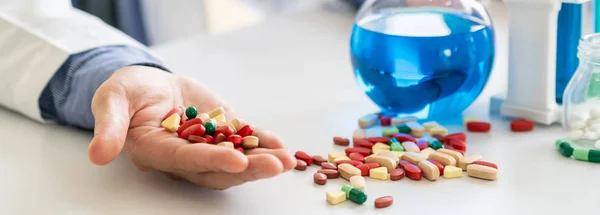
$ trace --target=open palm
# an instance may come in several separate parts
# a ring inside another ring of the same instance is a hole
[[[134,164],[142,171],[160,170],[173,179],[183,179],[213,189],[224,189],[250,181],[272,177],[295,167],[295,160],[291,154],[285,150],[281,141],[272,133],[260,128],[255,128],[254,135],[260,139],[260,148],[246,151],[245,155],[236,150],[211,144],[193,144],[160,127],[163,116],[174,107],[195,105],[200,113],[209,111],[218,107],[225,107],[227,119],[239,118],[232,109],[202,84],[192,79],[174,75],[154,68],[142,66],[130,66],[116,71],[97,91],[92,102],[92,111],[96,119],[94,136],[89,149],[90,160],[97,165],[109,164],[123,149]]]

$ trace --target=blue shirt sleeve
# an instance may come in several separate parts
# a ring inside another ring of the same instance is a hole
[[[136,65],[141,65],[153,67],[168,71],[161,62],[142,50],[125,46],[108,46],[92,49],[71,55],[52,77],[42,92],[39,98],[39,102],[42,118],[64,124],[85,129],[93,129],[95,121],[91,111],[91,102],[96,91],[116,70],[124,67]]]

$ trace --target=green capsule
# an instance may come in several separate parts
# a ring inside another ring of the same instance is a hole
[[[351,189],[347,198],[348,199],[358,204],[363,204],[367,199],[367,194],[361,190],[357,188],[352,188],[354,189]]]
[[[397,142],[392,142],[390,146],[392,152],[393,151],[405,151],[404,147],[398,142],[396,141]]]
[[[564,142],[560,144],[560,150],[559,150],[562,155],[566,157],[571,157],[573,154],[574,149],[573,149],[569,143],[565,142]]]
[[[185,113],[186,113],[187,118],[190,119],[196,118],[197,114],[198,116],[198,112],[197,109],[193,106],[191,106],[187,108]]]
[[[588,159],[588,161],[596,163],[600,163],[600,151],[596,150],[589,150]]]
[[[205,133],[211,135],[215,132],[216,128],[214,124],[211,122],[209,121],[205,123],[205,129],[206,129]]]
[[[435,150],[437,150],[443,148],[444,148],[441,142],[434,138],[433,137],[430,141],[429,147]]]
[[[346,184],[342,186],[341,190],[346,193],[346,196],[348,199],[350,191],[351,190],[353,189],[356,188],[350,185]]]
[[[401,125],[397,125],[396,127],[398,131],[398,132],[402,133],[409,134],[411,133],[411,129],[408,125],[404,124],[399,124]]]
[[[398,131],[399,133],[398,128],[394,127],[386,129],[385,128],[382,132],[382,136],[385,137],[390,137],[388,136],[392,133],[398,133]]]
[[[589,149],[577,148],[575,149],[574,150],[573,155],[575,159],[584,161],[588,161],[589,151],[590,151]]]

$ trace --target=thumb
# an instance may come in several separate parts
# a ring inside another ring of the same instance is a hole
[[[92,110],[95,120],[94,137],[91,142],[89,148],[89,158],[94,164],[101,165],[106,165],[116,158],[122,150],[126,140],[130,120],[129,109],[129,103],[126,96],[125,90],[119,85],[112,85],[107,82],[98,89],[92,101]]]

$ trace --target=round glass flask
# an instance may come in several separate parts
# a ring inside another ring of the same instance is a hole
[[[458,116],[476,99],[483,89],[490,75],[494,59],[494,32],[491,20],[482,3],[475,0],[367,0],[361,7],[356,17],[351,38],[351,58],[354,71],[359,86],[374,103],[378,105],[383,113],[394,115],[410,115],[422,119],[441,120]]]

